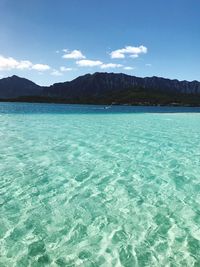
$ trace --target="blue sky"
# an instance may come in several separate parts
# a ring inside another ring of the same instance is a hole
[[[115,72],[121,72],[142,77],[149,76],[160,76],[174,79],[187,80],[200,80],[200,0],[194,0],[114,0],[28,0],[0,0],[0,78],[15,74],[32,80],[40,85],[48,85],[55,82],[71,80],[77,76],[98,71]]]

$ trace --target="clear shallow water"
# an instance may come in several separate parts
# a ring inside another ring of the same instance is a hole
[[[78,106],[38,104],[0,103],[0,266],[97,266],[200,266],[200,116],[199,109],[127,107],[113,107],[107,110],[100,106]]]

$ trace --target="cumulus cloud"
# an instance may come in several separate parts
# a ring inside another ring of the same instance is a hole
[[[61,72],[65,72],[70,71],[73,69],[68,67],[62,66],[61,65],[60,70]]]
[[[50,66],[49,66],[45,64],[34,64],[31,62],[27,60],[21,60],[19,61],[11,57],[5,57],[1,55],[0,56],[0,70],[7,70],[18,69],[23,70],[28,69],[32,69],[40,71],[50,70]]]
[[[103,63],[102,61],[98,60],[78,60],[80,61],[76,61],[76,64],[81,67],[95,67],[99,66],[101,69],[114,68],[118,68],[124,66],[120,64],[110,63]]]
[[[63,50],[66,54],[65,53],[62,57],[66,59],[84,59],[86,58],[82,53],[80,50],[75,50],[71,51],[71,52],[66,49],[63,49]]]
[[[123,68],[126,70],[133,70],[135,68],[133,67],[127,66]]]
[[[0,56],[0,70],[4,70],[19,69],[27,69],[31,67],[32,67],[32,63],[29,61],[21,60],[23,61],[18,61],[11,57],[5,57],[1,55]]]
[[[51,73],[51,75],[56,76],[62,76],[63,75],[60,71],[56,70],[53,70]]]
[[[19,63],[20,62],[18,62],[14,59],[11,57],[6,58],[0,55],[0,69],[3,70],[7,70],[15,68],[17,68],[17,67]]]
[[[129,55],[129,57],[135,58],[139,56],[140,54],[144,54],[147,53],[147,48],[144,46],[142,45],[137,47],[133,46],[127,46],[124,48],[115,50],[110,53],[111,58],[125,58],[126,55]]]
[[[32,67],[32,69],[40,71],[45,71],[50,69],[50,66],[45,64],[34,64]]]
[[[20,61],[17,67],[19,69],[30,69],[33,65],[30,61],[26,60],[21,60],[23,61]]]
[[[99,67],[102,69],[113,68],[118,68],[124,66],[120,64],[108,63],[107,64],[103,64]]]
[[[76,64],[81,67],[92,67],[99,66],[103,64],[101,61],[97,60],[83,60],[85,59],[77,61],[76,60]]]
[[[128,57],[133,58],[138,58],[140,56],[137,54],[132,54]]]

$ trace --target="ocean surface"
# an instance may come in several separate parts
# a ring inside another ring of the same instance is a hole
[[[200,266],[200,109],[196,108],[137,107],[69,105],[11,103],[0,103],[0,267],[53,266],[108,267],[113,266],[138,267],[151,267]]]

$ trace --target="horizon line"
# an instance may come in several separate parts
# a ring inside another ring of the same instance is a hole
[[[11,77],[16,77],[21,79],[25,79],[30,81],[41,87],[49,87],[55,84],[70,82],[74,81],[75,80],[80,77],[85,77],[83,76],[92,75],[90,76],[97,74],[109,74],[122,75],[129,76],[142,79],[149,78],[158,78],[168,80],[182,82],[190,82],[188,83],[196,82],[200,83],[200,81],[196,80],[181,80],[174,78],[170,78],[159,76],[154,76],[156,75],[150,76],[146,76],[144,77],[132,75],[121,72],[96,72],[92,73],[86,73],[82,75],[80,75],[73,79],[72,80],[68,80],[54,83],[49,85],[41,85],[25,77],[22,77],[15,74],[6,77],[0,78],[0,81],[4,79],[13,78]]]

